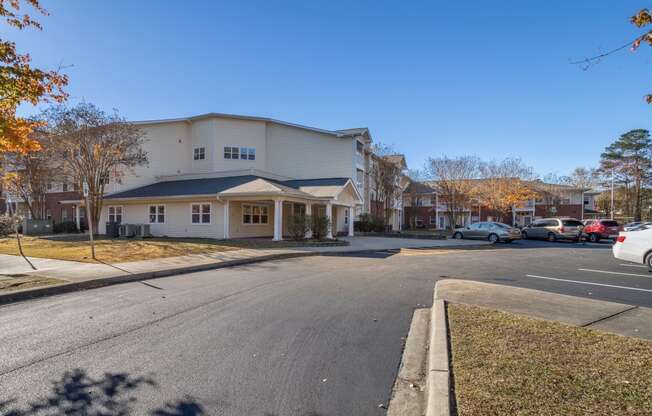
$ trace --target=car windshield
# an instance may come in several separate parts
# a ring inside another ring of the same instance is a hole
[[[505,224],[501,223],[493,223],[493,225],[499,228],[507,229],[511,228],[511,227]]]
[[[583,226],[582,222],[581,222],[577,220],[563,220],[562,222],[564,226]]]
[[[611,227],[617,227],[619,225],[618,222],[609,220],[607,221],[601,221],[601,222],[604,226]]]

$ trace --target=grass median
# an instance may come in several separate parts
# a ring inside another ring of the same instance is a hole
[[[619,336],[472,306],[449,304],[448,309],[452,351],[452,364],[458,413],[461,416],[494,415],[649,415],[652,408],[652,342]]]

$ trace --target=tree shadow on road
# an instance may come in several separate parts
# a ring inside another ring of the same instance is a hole
[[[139,389],[146,388],[157,388],[157,384],[151,376],[143,376],[135,377],[127,373],[106,373],[101,377],[93,378],[82,369],[76,369],[66,373],[58,380],[53,381],[50,393],[45,397],[39,398],[25,405],[18,405],[15,399],[0,401],[0,414],[7,416],[66,415],[103,416],[124,416],[132,414],[132,407],[137,402],[136,394]],[[153,416],[197,416],[205,414],[203,407],[189,395],[180,400],[167,402],[161,407],[149,412]]]

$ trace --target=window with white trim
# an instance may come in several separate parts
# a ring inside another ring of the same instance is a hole
[[[256,156],[256,149],[247,147],[240,147],[224,146],[224,159],[243,160],[255,160]]]
[[[122,219],[123,211],[123,207],[121,206],[109,206],[108,209],[108,222],[121,223]]]
[[[211,203],[191,203],[191,224],[211,224]]]
[[[149,205],[149,224],[158,223],[162,224],[165,223],[165,205]]]
[[[68,184],[64,182],[62,185],[62,190],[63,192],[67,192],[68,190]]]
[[[204,160],[205,158],[205,147],[196,147],[195,149],[194,147],[194,152],[193,159],[196,160]]]
[[[350,210],[347,208],[346,210],[345,208],[344,224],[347,225],[348,225],[349,221]]]
[[[260,224],[268,224],[269,216],[269,207],[265,205],[242,204],[243,220],[243,224],[251,224],[255,225]]]

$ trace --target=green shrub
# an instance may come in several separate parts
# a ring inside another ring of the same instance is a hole
[[[76,224],[74,221],[64,221],[59,223],[55,223],[53,227],[53,232],[56,233],[77,233],[78,231]]]
[[[8,215],[0,215],[0,237],[3,237],[8,235],[14,232],[15,219],[12,217]]]
[[[306,234],[311,230],[311,226],[312,220],[310,216],[301,214],[295,214],[290,217],[288,223],[288,228],[291,238],[296,241],[300,241],[305,239]]]
[[[314,239],[321,240],[325,239],[329,228],[331,224],[330,220],[327,216],[323,215],[313,216],[312,221],[312,236]]]
[[[361,214],[358,221],[354,222],[354,227],[356,231],[365,232],[385,232],[385,227],[383,219],[378,217],[373,216],[370,214]]]

